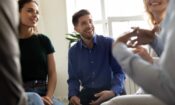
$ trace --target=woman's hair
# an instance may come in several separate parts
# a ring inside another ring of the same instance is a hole
[[[143,0],[145,9],[147,14],[149,18],[150,23],[153,25],[155,25],[156,24],[155,19],[151,11],[149,11],[149,6],[148,8],[147,1],[145,0]]]
[[[153,14],[149,9],[148,5],[147,4],[147,0],[143,0],[145,9],[148,16],[149,20],[152,25],[156,25],[160,23],[157,23],[155,17],[154,18]],[[160,22],[162,21],[161,19]]]
[[[18,0],[18,8],[20,13],[21,11],[21,10],[24,6],[24,5],[28,3],[33,2],[37,5],[38,5],[38,4],[36,0]],[[38,31],[37,27],[33,27],[33,30],[35,34],[39,32]]]
[[[26,3],[33,2],[37,5],[38,5],[37,1],[35,0],[18,0],[19,12],[20,12],[22,8],[23,8]]]

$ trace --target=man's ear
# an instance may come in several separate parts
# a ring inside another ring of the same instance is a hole
[[[74,26],[74,30],[77,32],[79,32],[78,27],[76,26]]]

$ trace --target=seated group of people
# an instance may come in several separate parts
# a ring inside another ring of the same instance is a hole
[[[160,0],[158,3],[153,0],[144,0],[145,6],[154,27],[150,30],[142,29],[138,27],[135,27],[132,32],[129,32],[120,37],[114,42],[112,38],[106,37],[96,34],[91,13],[87,10],[84,9],[80,10],[73,15],[72,20],[73,25],[76,32],[80,33],[81,39],[69,49],[68,58],[68,93],[69,105],[123,105],[130,104],[128,105],[146,104],[173,105],[175,102],[173,98],[175,89],[175,84],[173,74],[173,64],[175,59],[173,59],[173,53],[175,50],[173,46],[175,36],[173,35],[175,31],[173,27],[175,19],[174,11],[175,9],[175,0]],[[45,35],[38,33],[37,29],[37,25],[39,18],[39,14],[38,3],[34,0],[19,0],[18,3],[19,18],[16,14],[17,10],[15,1],[7,0],[0,3],[0,7],[2,7],[0,14],[1,14],[0,23],[1,21],[0,36],[1,41],[0,48],[1,52],[0,53],[1,58],[0,63],[0,75],[2,86],[0,99],[0,104],[7,105],[62,105],[63,103],[59,101],[53,96],[57,80],[54,56],[54,48],[49,38]],[[124,86],[125,76],[124,72],[148,93],[147,95],[126,95]],[[142,46],[146,44],[149,44],[160,58],[157,64],[154,64],[154,60]],[[128,46],[134,48],[134,51],[128,50]],[[132,40],[136,35],[137,39]],[[79,89],[81,85],[83,89]]]

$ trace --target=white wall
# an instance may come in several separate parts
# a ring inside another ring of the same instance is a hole
[[[58,80],[57,87],[55,92],[55,96],[62,98],[68,97],[67,96],[67,60],[68,46],[68,42],[65,38],[65,34],[67,33],[67,29],[66,10],[66,0],[40,0],[39,5],[40,3],[40,14],[39,29],[42,33],[46,34],[51,40],[53,44],[56,51],[55,56],[56,60],[57,74]]]

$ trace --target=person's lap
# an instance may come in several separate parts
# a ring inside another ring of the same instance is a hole
[[[37,93],[31,92],[26,92],[28,98],[27,103],[28,101],[28,105],[44,105],[44,104],[41,98]]]
[[[122,95],[124,96],[119,96],[115,97],[108,101],[101,104],[102,105],[167,105],[165,104],[156,98],[151,95]]]
[[[39,88],[29,88],[25,90],[28,92],[30,92],[38,94],[40,96],[41,94],[41,96],[45,95],[45,94],[47,90],[48,89],[46,89],[43,87]],[[52,98],[53,104],[54,105],[63,105],[63,103],[59,101],[56,97],[54,97]],[[35,104],[34,103],[34,105],[35,105]]]
[[[52,98],[53,104],[54,105],[63,105],[63,103],[59,101],[56,97],[54,97]]]

